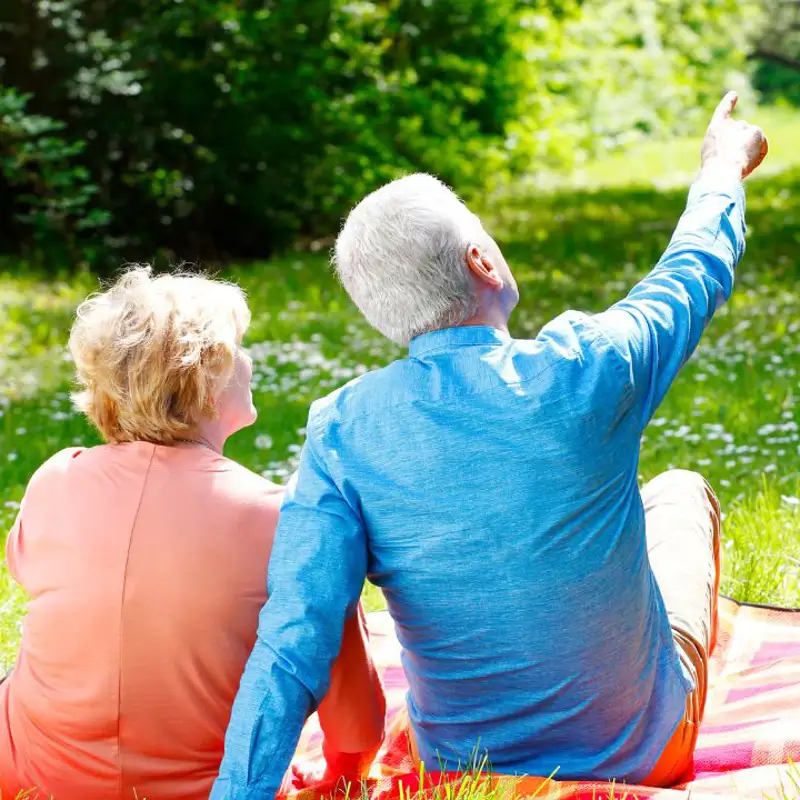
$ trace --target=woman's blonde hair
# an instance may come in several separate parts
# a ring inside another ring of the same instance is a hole
[[[68,342],[82,390],[72,396],[77,408],[87,415],[107,442],[143,441],[169,445],[187,434],[203,416],[214,418],[213,399],[231,377],[238,348],[251,319],[243,291],[234,285],[195,275],[183,274],[153,275],[150,266],[137,265],[127,270],[109,290],[86,299],[79,307]]]

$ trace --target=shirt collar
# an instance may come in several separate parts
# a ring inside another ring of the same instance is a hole
[[[412,339],[409,344],[409,356],[413,358],[419,357],[432,352],[453,349],[466,346],[483,345],[500,345],[508,342],[511,338],[509,334],[490,326],[475,325],[445,328],[426,333]]]

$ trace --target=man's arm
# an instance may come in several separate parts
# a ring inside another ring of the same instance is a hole
[[[607,311],[594,317],[594,322],[602,328],[626,362],[634,392],[633,402],[642,429],[646,426],[682,367],[698,345],[701,336],[716,310],[729,298],[733,287],[734,271],[744,250],[744,195],[741,183],[701,178],[691,189],[686,210],[665,253],[653,271],[631,291],[627,297]]]
[[[257,640],[245,670],[232,711],[220,773],[211,793],[212,800],[274,797],[294,753],[305,719],[326,696],[332,665],[340,651],[346,619],[354,614],[366,574],[366,540],[360,517],[342,495],[328,473],[314,437],[309,433],[297,474],[287,489],[269,565],[268,590],[269,598],[260,615]]]
[[[717,109],[707,132],[703,148],[703,165],[699,179],[691,189],[687,206],[668,247],[655,269],[622,301],[592,319],[610,339],[626,363],[633,390],[633,407],[644,429],[683,365],[697,347],[701,336],[716,310],[729,298],[733,287],[734,271],[744,251],[744,191],[740,181],[759,164],[766,152],[766,140],[759,129],[730,119],[737,97],[730,92]]]

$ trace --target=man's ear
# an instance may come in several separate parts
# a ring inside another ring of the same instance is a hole
[[[476,245],[472,244],[467,248],[466,259],[467,266],[473,276],[481,282],[494,289],[499,290],[503,288],[504,284],[503,280],[495,266],[484,251],[483,251]]]

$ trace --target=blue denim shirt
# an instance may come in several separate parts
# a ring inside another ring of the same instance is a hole
[[[292,757],[304,720],[325,694],[346,617],[354,611],[365,577],[382,588],[403,649],[402,661],[410,686],[408,703],[421,757],[430,768],[467,766],[473,753],[487,751],[495,772],[548,775],[558,766],[560,778],[643,779],[652,769],[683,714],[689,683],[679,665],[662,599],[649,567],[637,473],[641,433],[718,307],[728,298],[744,244],[744,197],[741,185],[702,180],[692,187],[687,208],[660,263],[626,298],[598,316],[566,312],[545,326],[534,340],[518,340],[490,327],[440,329],[412,340],[407,358],[363,376],[312,406],[299,470],[290,484],[271,556],[268,601],[260,617],[257,640],[234,705],[221,770],[211,798],[272,798]]]

